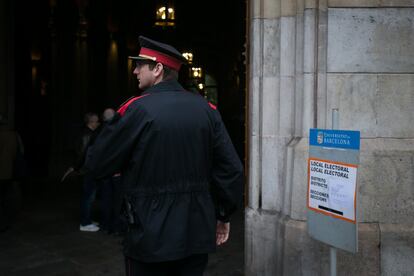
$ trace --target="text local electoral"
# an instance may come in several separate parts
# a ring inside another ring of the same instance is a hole
[[[346,167],[340,165],[327,163],[313,160],[312,162],[311,160],[311,171],[321,173],[326,175],[330,175],[334,176],[341,177],[348,179],[349,177],[349,169]]]

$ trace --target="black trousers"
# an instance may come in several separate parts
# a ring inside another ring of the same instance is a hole
[[[149,263],[141,262],[131,258],[125,257],[126,263],[126,275],[129,276],[202,276],[208,262],[208,254],[196,254],[198,255],[193,255],[186,258],[172,261],[163,262]]]

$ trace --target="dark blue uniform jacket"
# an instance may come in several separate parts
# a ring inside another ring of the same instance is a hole
[[[97,178],[107,177],[121,171],[127,201],[131,204],[134,220],[124,242],[124,252],[126,256],[147,262],[156,262],[179,259],[194,254],[214,252],[215,248],[216,220],[228,221],[230,215],[240,205],[243,187],[242,165],[232,144],[218,111],[202,97],[184,90],[178,82],[174,80],[161,82],[145,91],[142,96],[131,99],[119,109],[117,114],[111,122],[103,128],[94,145],[89,152],[85,167]]]

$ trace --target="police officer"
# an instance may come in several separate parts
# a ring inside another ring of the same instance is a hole
[[[217,246],[227,241],[230,229],[229,217],[241,202],[243,179],[242,166],[216,107],[208,102],[201,96],[185,91],[177,81],[179,68],[186,61],[178,51],[171,46],[140,36],[139,39],[141,48],[138,57],[129,57],[136,62],[135,74],[139,82],[139,88],[145,91],[141,96],[132,98],[120,107],[112,121],[105,126],[89,153],[86,166],[96,178],[108,177],[120,171],[123,176],[123,184],[130,226],[124,241],[124,252],[126,259],[126,275],[202,275],[207,263],[209,253],[214,252]]]

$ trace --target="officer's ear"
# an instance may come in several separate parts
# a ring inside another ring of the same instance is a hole
[[[157,77],[163,76],[163,73],[164,69],[163,64],[159,63],[157,63],[154,68],[153,71],[154,76]]]

